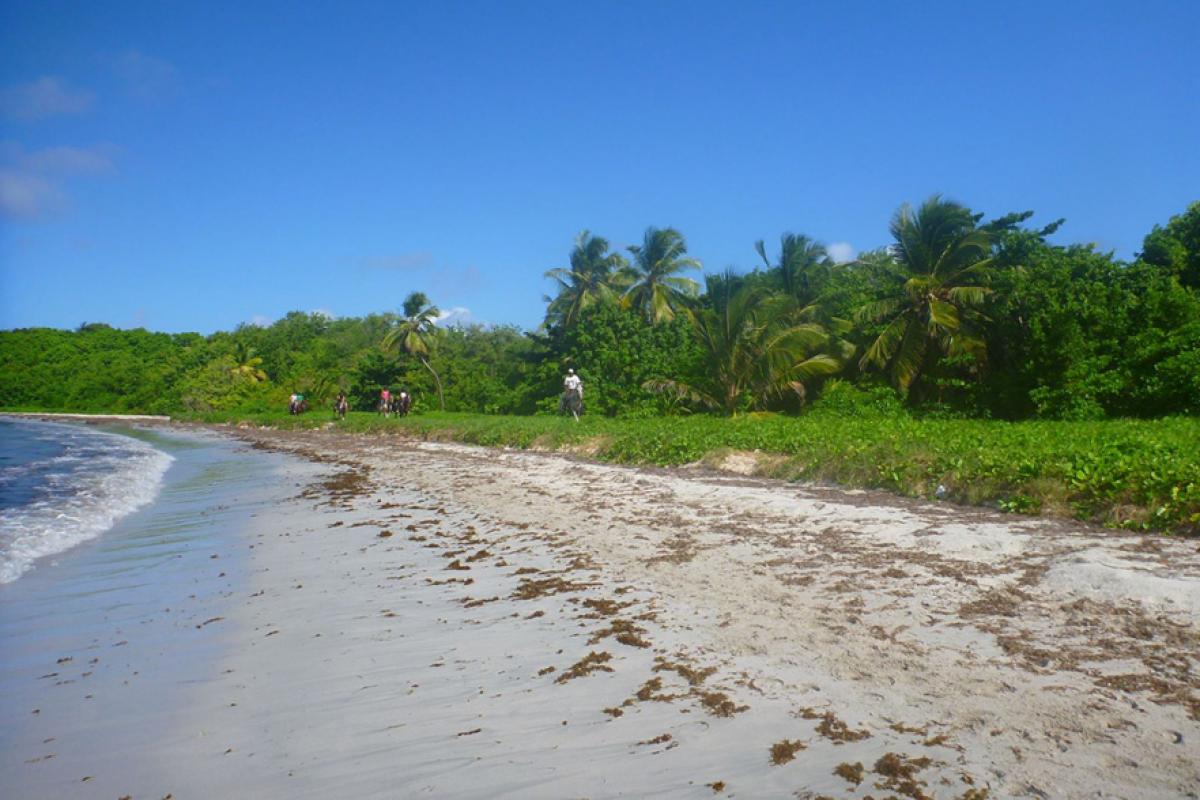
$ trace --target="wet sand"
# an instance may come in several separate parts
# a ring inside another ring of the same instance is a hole
[[[260,448],[296,456],[282,468],[295,493],[227,543],[245,569],[225,599],[219,627],[221,639],[205,678],[174,697],[166,734],[114,747],[94,738],[86,745],[110,767],[83,783],[73,746],[49,761],[3,764],[23,775],[6,796],[35,797],[40,786],[79,787],[58,796],[430,797],[1196,797],[1200,787],[1200,542],[1149,537],[702,470],[641,470],[582,462],[561,456],[319,432],[291,433],[230,430]],[[29,779],[38,769],[57,783]]]

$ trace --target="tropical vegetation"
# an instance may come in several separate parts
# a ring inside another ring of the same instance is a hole
[[[565,369],[574,367],[586,384],[587,426],[607,425],[594,417],[653,418],[664,437],[687,431],[745,431],[747,423],[709,418],[773,412],[769,436],[720,445],[789,448],[789,426],[808,431],[811,420],[893,446],[897,455],[916,457],[902,441],[912,435],[940,454],[945,448],[928,440],[930,430],[968,443],[973,424],[994,426],[978,448],[1015,442],[998,422],[1099,424],[1079,431],[1139,431],[1160,442],[1153,426],[1119,428],[1114,419],[1177,419],[1165,427],[1200,450],[1200,201],[1148,232],[1138,257],[1126,261],[1089,244],[1061,243],[1064,220],[1034,225],[1032,211],[990,217],[937,195],[893,215],[890,245],[838,263],[822,243],[806,234],[784,232],[775,253],[762,240],[749,244],[750,269],[704,274],[681,231],[668,226],[645,228],[638,243],[622,249],[586,229],[564,250],[565,264],[544,266],[551,288],[542,325],[528,332],[511,326],[446,326],[437,307],[414,286],[398,310],[345,319],[293,311],[271,325],[243,325],[229,332],[168,334],[85,323],[75,330],[27,329],[0,332],[0,408],[100,412],[267,415],[285,407],[291,391],[305,392],[320,409],[342,390],[359,412],[373,409],[382,387],[409,389],[418,410],[495,415],[553,414]],[[1084,484],[1121,459],[1092,433],[1094,464],[1074,455],[1028,468],[1028,475]],[[1160,494],[1128,495],[1139,481],[1153,483],[1170,471],[1134,478],[1114,467],[1113,498],[1178,521]],[[911,469],[945,473],[943,456],[919,458],[909,466],[865,448],[900,477],[893,483],[922,494]],[[895,408],[875,432],[856,427],[864,406],[840,402],[852,390]],[[1018,508],[1046,505],[1003,470],[993,495]],[[638,428],[642,442],[662,442],[646,459],[670,461],[668,440]],[[837,461],[841,446],[815,450]],[[1068,445],[1065,438],[1048,435],[1046,447]],[[698,442],[726,441],[708,432]],[[970,458],[965,443],[953,458]]]

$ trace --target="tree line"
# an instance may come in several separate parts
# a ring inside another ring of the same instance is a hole
[[[916,413],[1016,419],[1170,415],[1200,412],[1200,202],[1147,233],[1139,256],[1129,263],[1086,244],[1058,245],[1048,241],[1063,223],[1031,226],[1032,211],[990,218],[936,196],[916,207],[902,206],[890,220],[891,245],[837,264],[818,240],[786,232],[774,248],[759,240],[753,247],[760,263],[750,270],[704,274],[679,230],[647,228],[641,242],[620,253],[588,230],[579,234],[565,264],[544,273],[554,284],[542,326],[531,332],[508,326],[437,327],[438,310],[421,291],[409,294],[400,311],[337,319],[294,311],[270,326],[244,325],[208,336],[118,330],[99,322],[75,330],[29,329],[0,332],[0,403],[1,407],[156,413],[279,409],[292,391],[302,391],[321,405],[343,390],[360,411],[372,408],[381,387],[407,387],[425,409],[524,414],[554,411],[564,369],[574,367],[585,380],[589,413],[644,415],[708,412],[801,411],[837,380],[840,402],[903,402]]]

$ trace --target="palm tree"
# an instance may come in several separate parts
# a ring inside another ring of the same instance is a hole
[[[431,305],[426,295],[421,292],[413,292],[405,300],[403,306],[404,317],[385,335],[382,345],[387,350],[395,350],[417,358],[426,369],[433,375],[438,393],[440,411],[445,409],[442,384],[439,376],[430,363],[436,331],[435,323],[440,314],[436,306]]]
[[[245,378],[255,383],[266,381],[268,377],[266,371],[262,369],[263,359],[257,355],[255,348],[238,340],[234,345],[233,357],[234,365],[229,371],[234,378]]]
[[[991,290],[980,284],[992,262],[990,233],[976,227],[976,219],[966,207],[934,195],[914,213],[906,203],[898,210],[889,227],[896,243],[891,247],[891,258],[873,258],[869,265],[888,283],[888,295],[859,309],[858,321],[886,322],[886,326],[865,352],[860,362],[861,370],[872,366],[889,370],[894,384],[905,395],[940,352],[949,356],[970,355],[979,365],[986,357],[985,345],[977,332],[977,324],[985,320],[977,310]]]
[[[764,241],[756,241],[755,248],[766,266],[769,274],[777,275],[784,292],[795,299],[802,306],[812,304],[828,276],[832,262],[824,245],[804,235],[786,233],[781,236],[781,249],[778,264],[772,265],[766,254]]]
[[[699,269],[702,265],[696,260],[686,256],[687,248],[683,236],[673,228],[658,229],[650,226],[645,232],[643,244],[628,247],[635,259],[629,273],[632,282],[622,299],[624,303],[644,314],[647,320],[652,323],[671,320],[686,301],[697,296],[699,289],[697,282],[677,274],[689,269]]]
[[[805,383],[816,377],[832,374],[841,368],[846,348],[817,323],[794,323],[790,303],[774,297],[762,287],[744,286],[715,298],[711,307],[685,311],[692,326],[692,333],[706,355],[707,373],[700,381],[693,383],[663,379],[645,382],[644,388],[676,395],[732,416],[747,401],[751,407],[760,408],[770,400],[792,391],[803,401],[806,395]],[[723,286],[730,287],[734,282],[726,279]]]
[[[554,298],[544,297],[549,304],[547,308],[547,323],[571,327],[577,322],[582,311],[593,304],[614,301],[618,298],[620,287],[620,277],[629,264],[620,254],[608,253],[609,243],[603,238],[592,235],[585,229],[577,237],[570,258],[570,267],[550,269],[544,275],[558,283],[558,293]]]

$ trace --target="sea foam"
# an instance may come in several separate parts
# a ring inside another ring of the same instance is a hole
[[[63,552],[112,528],[119,519],[152,502],[159,492],[173,457],[138,439],[72,426],[38,424],[37,436],[57,445],[57,454],[4,468],[0,473],[0,486],[20,479],[28,490],[21,504],[0,508],[0,583],[12,582],[33,567],[37,559]]]

